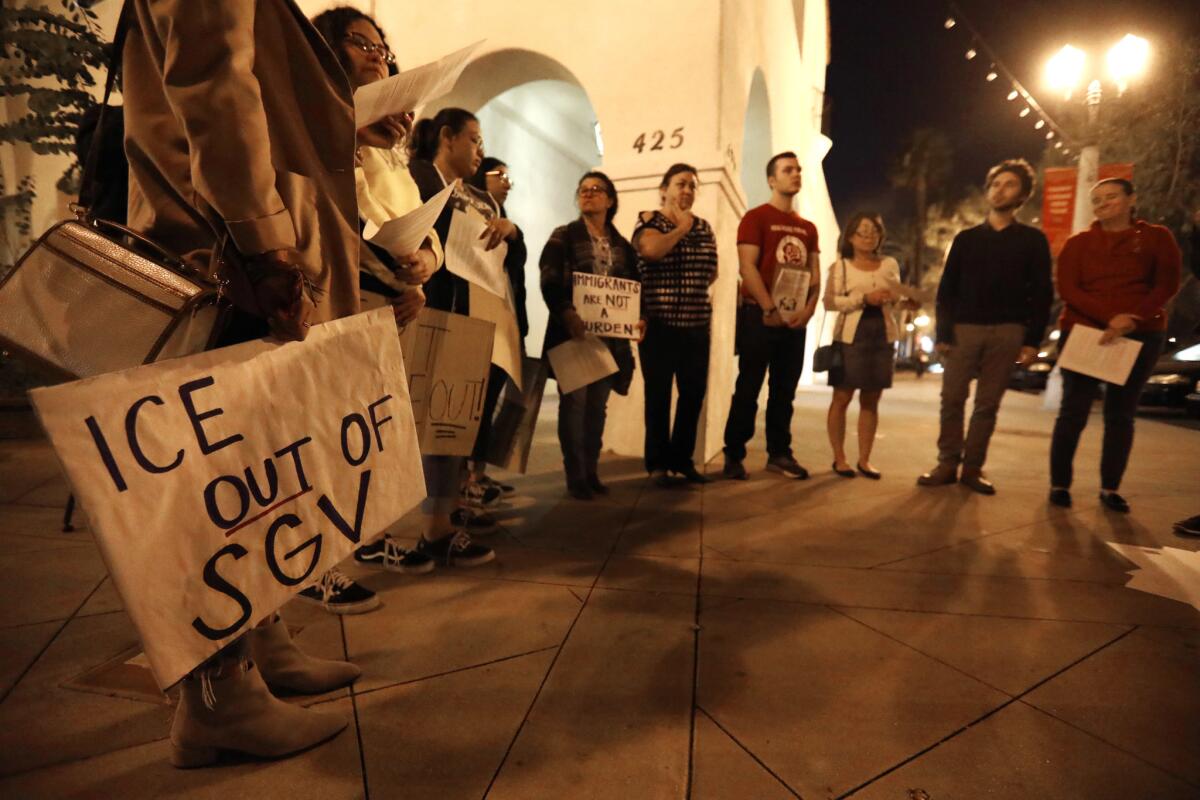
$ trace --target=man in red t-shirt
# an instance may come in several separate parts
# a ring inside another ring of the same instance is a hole
[[[749,211],[740,222],[737,238],[741,281],[736,337],[739,360],[739,372],[724,435],[725,477],[742,480],[748,477],[743,463],[747,442],[753,437],[760,390],[765,376],[770,372],[766,418],[768,461],[767,470],[802,480],[809,474],[792,456],[790,430],[795,392],[803,366],[806,326],[815,310],[820,285],[817,229],[793,210],[793,202],[801,187],[801,168],[794,152],[783,152],[772,157],[765,168],[772,195],[768,202]]]

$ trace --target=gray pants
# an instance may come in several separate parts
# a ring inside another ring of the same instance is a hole
[[[957,465],[961,463],[965,469],[980,470],[985,462],[989,442],[995,426],[996,417],[1016,359],[1024,342],[1025,327],[1018,323],[994,325],[955,324],[955,342],[946,361],[941,394],[940,434],[938,439],[939,463]],[[972,379],[977,379],[974,404],[969,427],[964,441],[964,411]]]
[[[558,432],[568,487],[572,488],[584,484],[596,475],[606,421],[606,405],[615,379],[610,376],[569,393],[560,393]]]

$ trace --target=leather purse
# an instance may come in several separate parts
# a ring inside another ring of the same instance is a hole
[[[844,367],[844,359],[843,344],[840,339],[841,333],[844,326],[844,314],[839,312],[839,318],[836,326],[832,343],[828,345],[823,345],[814,350],[813,371],[835,373]],[[843,294],[849,295],[847,284],[845,261],[843,257],[842,261],[843,285]]]
[[[82,208],[78,218],[56,223],[32,245],[0,283],[0,344],[67,380],[124,369],[165,358],[201,352],[212,344],[219,329],[221,288],[207,283],[173,253],[118,223],[95,219]],[[101,121],[108,107],[127,25],[128,6],[121,10],[101,113]],[[98,124],[85,164],[83,180],[85,187],[94,172],[102,125]]]

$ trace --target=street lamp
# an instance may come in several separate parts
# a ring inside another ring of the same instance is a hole
[[[1097,180],[1099,167],[1099,148],[1097,125],[1103,88],[1098,77],[1088,78],[1088,57],[1084,52],[1068,44],[1048,60],[1046,67],[1046,84],[1069,100],[1080,85],[1087,81],[1087,89],[1084,100],[1087,111],[1087,126],[1078,162],[1075,213],[1071,232],[1078,232],[1088,227],[1090,208],[1082,200],[1091,185]],[[1144,73],[1150,58],[1150,46],[1146,40],[1132,34],[1128,34],[1109,49],[1106,58],[1109,75],[1121,96],[1128,88],[1130,81]]]

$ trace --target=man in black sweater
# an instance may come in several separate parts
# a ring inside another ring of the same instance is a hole
[[[961,482],[980,494],[995,494],[995,488],[982,471],[997,414],[1014,362],[1025,364],[1032,361],[1043,338],[1053,298],[1050,251],[1042,231],[1015,221],[1015,213],[1032,193],[1036,173],[1024,159],[1002,161],[988,172],[985,187],[989,211],[984,223],[958,233],[949,252],[937,296],[937,349],[945,359],[942,393],[938,465],[917,480],[923,486],[950,484],[958,480],[962,464]],[[968,432],[964,440],[964,410],[972,378],[977,378],[975,399]]]

